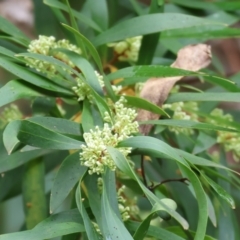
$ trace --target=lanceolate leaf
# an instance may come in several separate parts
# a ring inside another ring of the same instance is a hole
[[[53,83],[49,80],[42,76],[36,74],[16,64],[6,59],[2,58],[0,58],[0,66],[20,78],[32,84],[42,88],[48,90],[64,94],[70,96],[74,95],[73,94],[72,91],[65,89],[62,87],[58,86],[58,85]]]
[[[41,240],[53,238],[73,233],[80,232],[85,232],[85,228],[84,227],[82,218],[79,213],[80,212],[76,209],[66,211],[51,216],[40,223],[35,227],[31,230],[14,233],[4,234],[5,235],[0,235],[0,240]]]
[[[69,194],[79,180],[81,176],[85,173],[87,168],[84,166],[80,165],[79,154],[79,152],[75,152],[67,157],[63,162],[60,167],[56,176],[54,180],[53,185],[51,192],[50,203],[50,211],[51,213],[55,211]]]
[[[218,195],[222,198],[234,209],[235,209],[235,204],[234,200],[221,186],[216,183],[211,179],[207,176],[205,174],[201,173],[201,174],[203,177],[215,191]]]
[[[0,107],[1,107],[16,100],[26,98],[32,97],[43,96],[43,94],[35,89],[29,84],[21,80],[12,80],[6,84],[1,88],[0,89]]]
[[[7,34],[16,38],[22,42],[26,44],[27,43],[29,43],[29,38],[18,29],[20,28],[18,28],[9,21],[2,17],[0,17],[0,31],[1,31]]]
[[[225,26],[221,24],[201,18],[196,17],[188,15],[172,13],[163,13],[161,14],[159,13],[157,14],[144,15],[137,17],[122,22],[113,27],[99,35],[94,41],[95,45],[101,45],[107,43],[121,40],[127,38],[142,35],[165,31],[171,29],[185,28],[188,27],[206,25],[210,24],[213,25],[218,25]]]
[[[140,122],[140,124],[148,124],[161,125],[171,127],[175,127],[190,128],[202,130],[208,130],[221,131],[234,132],[238,132],[240,131],[231,128],[227,128],[211,124],[207,123],[197,122],[189,120],[182,120],[169,119],[165,120],[156,120]]]
[[[178,93],[170,95],[171,96],[167,99],[167,103],[172,103],[182,101],[184,102],[189,101],[214,101],[233,102],[240,102],[240,93],[235,93],[217,92],[219,93],[211,92],[213,93],[207,92],[209,93]]]
[[[204,240],[207,226],[208,216],[208,205],[206,195],[199,179],[196,175],[191,169],[186,167],[185,165],[179,164],[180,169],[183,174],[189,179],[191,185],[193,186],[195,194],[196,194],[196,199],[198,203],[198,210],[199,208],[198,215],[198,222],[196,234],[194,239],[197,240]]]
[[[88,49],[91,55],[95,61],[101,73],[102,73],[103,69],[100,56],[99,55],[96,49],[93,45],[87,38],[77,31],[71,27],[65,24],[62,24],[66,29],[73,33],[77,37],[82,40],[85,45]]]
[[[46,128],[36,123],[31,122],[27,120],[23,120],[21,124],[17,137],[20,141],[21,142],[27,144],[31,146],[47,149],[60,149],[58,150],[80,149],[80,146],[84,143],[76,140],[58,133],[51,129]]]
[[[86,17],[85,15],[78,12],[79,11],[72,10],[73,15],[79,20],[86,24],[88,26],[99,32],[101,32],[102,31],[100,27],[90,18]],[[63,10],[64,11],[68,12],[68,7],[64,4],[56,0],[44,0],[44,3],[51,7]]]
[[[139,109],[144,109],[157,114],[162,115],[169,117],[169,115],[162,109],[156,105],[142,98],[131,96],[124,96],[124,97],[127,101],[128,104],[134,107],[141,108]]]
[[[134,179],[138,184],[150,202],[153,207],[156,204],[160,205],[165,212],[169,214],[174,218],[182,225],[184,229],[188,229],[188,224],[185,219],[180,216],[174,209],[176,209],[176,205],[174,201],[168,198],[160,199],[153,194],[139,179],[134,172],[126,159],[118,150],[111,147],[108,147],[108,151],[112,157],[118,168],[125,174],[132,179]]]

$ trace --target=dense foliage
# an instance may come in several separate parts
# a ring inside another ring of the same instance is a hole
[[[20,196],[24,205],[18,205],[13,218],[24,209],[25,219],[16,218],[21,226],[18,232],[1,234],[0,240],[30,240],[57,239],[68,240],[105,239],[109,240],[148,239],[176,240],[187,239],[210,239],[229,240],[240,239],[237,217],[234,210],[236,202],[240,202],[240,183],[237,167],[240,156],[240,126],[237,112],[220,108],[219,102],[240,102],[239,80],[226,79],[222,74],[223,67],[214,55],[211,67],[200,71],[176,68],[174,63],[178,51],[187,45],[201,43],[211,39],[235,37],[240,36],[240,30],[229,26],[239,21],[240,1],[230,1],[152,0],[149,5],[133,0],[99,0],[75,1],[35,0],[36,31],[40,35],[32,41],[4,18],[0,18],[0,66],[11,74],[11,80],[0,88],[1,119],[0,164],[0,199],[6,207],[13,198]],[[164,104],[151,101],[153,92],[149,92],[149,98],[141,98],[141,92],[152,77],[162,81],[160,92],[166,88],[167,81],[176,76],[188,76],[188,80],[170,87],[171,92]],[[21,99],[27,99],[26,105],[30,112],[20,110],[14,102]],[[142,112],[147,110],[158,119],[150,118],[143,122],[139,121]],[[152,126],[147,132],[141,131],[141,126]],[[4,211],[5,216],[13,213],[8,206]],[[46,16],[40,16],[45,10]]]

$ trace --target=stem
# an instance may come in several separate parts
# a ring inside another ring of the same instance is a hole
[[[23,200],[26,219],[26,227],[27,229],[31,229],[36,226],[36,225],[47,217],[47,208],[44,183],[45,170],[44,161],[40,158],[33,160],[26,164],[25,171],[23,175],[23,181],[22,185],[23,193]]]
[[[187,185],[189,184],[185,182],[190,180],[186,179],[188,178],[180,178],[178,179],[168,179],[163,181],[158,184],[157,184],[154,186],[149,186],[150,190],[154,190],[155,189],[161,185],[169,182],[181,182]]]
[[[141,172],[143,180],[145,186],[147,187],[147,182],[145,173],[144,162],[144,155],[141,155]]]

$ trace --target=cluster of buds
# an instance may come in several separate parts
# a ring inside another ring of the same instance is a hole
[[[1,111],[0,120],[0,129],[2,129],[10,122],[14,120],[22,119],[23,116],[19,109],[15,104],[12,104],[8,107],[4,108],[2,112]]]
[[[91,130],[83,135],[86,143],[86,145],[82,145],[82,151],[80,154],[80,160],[82,165],[89,167],[89,173],[91,174],[95,173],[100,174],[104,172],[104,168],[107,167],[114,171],[117,167],[108,152],[107,149],[108,146],[115,147],[117,146],[119,142],[132,136],[131,134],[138,132],[138,122],[134,121],[137,115],[136,111],[130,108],[125,107],[126,100],[121,96],[120,100],[113,105],[112,114],[112,118],[106,111],[104,120],[105,120],[104,128],[100,129],[97,125],[94,130]],[[119,148],[119,150],[125,157],[131,152],[131,148]]]
[[[164,104],[163,107],[165,109],[169,109],[173,111],[173,115],[172,118],[178,120],[187,120],[198,121],[198,115],[193,112],[199,111],[198,110],[198,106],[197,102],[175,102],[177,103],[169,104]],[[188,135],[193,134],[193,130],[191,129],[176,127],[169,127],[169,130],[176,133],[177,134],[182,133],[186,135]]]
[[[128,199],[125,194],[126,186],[124,185],[122,185],[117,191],[118,206],[121,216],[121,217],[124,222],[130,219],[131,216],[135,216],[139,214],[139,209],[137,205],[137,199],[135,198]],[[103,181],[102,178],[98,178],[98,187],[99,193],[103,193],[102,192]]]
[[[141,45],[142,36],[136,36],[138,37],[128,38],[123,41],[118,42],[114,43],[109,43],[108,46],[113,48],[117,56],[119,61],[125,61],[136,62],[138,59],[139,50]]]
[[[74,65],[65,54],[59,51],[53,49],[57,49],[60,48],[65,49],[81,54],[81,49],[74,45],[69,43],[69,41],[64,39],[62,40],[56,41],[55,37],[51,36],[49,37],[40,35],[38,39],[31,41],[31,42],[28,48],[28,52],[33,53],[41,54],[47,56],[52,56],[52,57],[61,61],[65,63],[74,69]],[[32,57],[24,57],[27,61],[27,65],[35,69],[39,72],[47,74],[48,77],[52,77],[59,73],[58,72],[56,68],[53,64],[46,61],[30,58]]]
[[[226,152],[230,152],[230,150],[233,154],[233,157],[235,161],[239,161],[240,155],[240,134],[236,132],[230,132],[218,131],[217,134],[217,143],[222,144]],[[234,120],[233,119],[232,115],[228,114],[224,114],[223,110],[218,108],[217,108],[213,110],[210,115],[216,118],[219,118],[227,122],[231,122]],[[213,124],[218,124],[217,120],[213,119],[210,119],[209,122],[211,122]],[[229,127],[228,124],[221,123],[221,126],[225,127]]]
[[[82,101],[87,98],[91,101],[92,101],[92,96],[90,87],[84,82],[79,78],[76,78],[77,84],[77,86],[72,87],[73,91],[75,92],[78,97],[78,101]],[[99,83],[101,87],[104,87],[104,84],[103,77],[104,76],[100,75],[96,70],[95,73],[97,77]]]

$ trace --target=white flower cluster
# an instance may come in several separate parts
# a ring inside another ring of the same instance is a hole
[[[198,106],[197,102],[175,102],[177,103],[169,104],[164,104],[163,107],[165,109],[170,109],[174,112],[172,118],[178,120],[187,120],[198,121],[198,115],[193,112],[198,110]],[[176,127],[169,127],[169,130],[176,133],[177,134],[181,133],[180,132],[184,134],[189,135],[193,133],[193,130],[191,129]]]
[[[136,36],[138,37],[128,38],[123,41],[118,42],[114,43],[109,43],[108,45],[109,47],[113,47],[115,52],[118,56],[118,59],[121,61],[129,61],[136,62],[138,59],[139,50],[141,45],[142,36]]]
[[[120,100],[113,105],[114,109],[112,111],[113,118],[111,119],[108,113],[105,113],[105,117],[104,120],[110,123],[105,123],[103,129],[101,129],[97,126],[94,130],[92,130],[88,133],[84,133],[84,138],[87,145],[82,145],[82,151],[80,154],[80,160],[82,165],[89,167],[89,173],[91,174],[95,173],[100,174],[104,172],[104,166],[109,167],[113,172],[116,168],[116,165],[107,151],[107,146],[115,147],[121,141],[130,137],[131,137],[131,134],[138,132],[138,123],[134,120],[137,115],[136,111],[130,108],[125,107],[124,104],[127,101],[121,96]],[[119,150],[125,157],[131,152],[131,148],[119,148]]]
[[[220,144],[222,144],[226,152],[228,152],[232,151],[234,160],[237,161],[239,161],[240,157],[240,134],[236,132],[228,132],[218,131],[217,134],[217,142]],[[231,122],[234,120],[233,119],[232,115],[228,114],[224,114],[223,110],[218,108],[217,108],[213,110],[210,115],[214,117],[220,118],[229,122]],[[209,122],[213,123],[211,124],[219,125],[218,121],[214,119],[210,119]],[[221,126],[224,127],[229,127],[228,124],[222,124],[221,122]]]
[[[10,122],[14,120],[22,119],[23,116],[19,109],[17,105],[13,104],[12,104],[9,106],[4,108],[2,112],[1,111],[0,120],[0,129],[2,129]]]
[[[78,97],[78,101],[82,101],[86,98],[88,98],[91,102],[92,100],[92,96],[90,87],[79,78],[76,78],[77,84],[77,86],[72,87],[73,91],[75,92]],[[103,77],[104,76],[100,75],[96,70],[95,73],[98,79],[99,83],[101,87],[104,87]]]
[[[31,42],[28,48],[28,52],[41,54],[47,56],[51,56],[65,63],[71,67],[72,67],[73,69],[74,65],[64,53],[56,51],[52,51],[53,49],[62,48],[81,54],[81,49],[74,45],[69,43],[69,41],[64,39],[62,40],[56,41],[55,37],[51,36],[49,37],[40,35],[38,39],[31,41]],[[36,59],[34,59],[30,57],[25,57],[28,63],[27,65],[35,69],[40,72],[45,73],[50,77],[51,77],[57,74],[57,72],[56,67],[52,64],[48,62]]]

